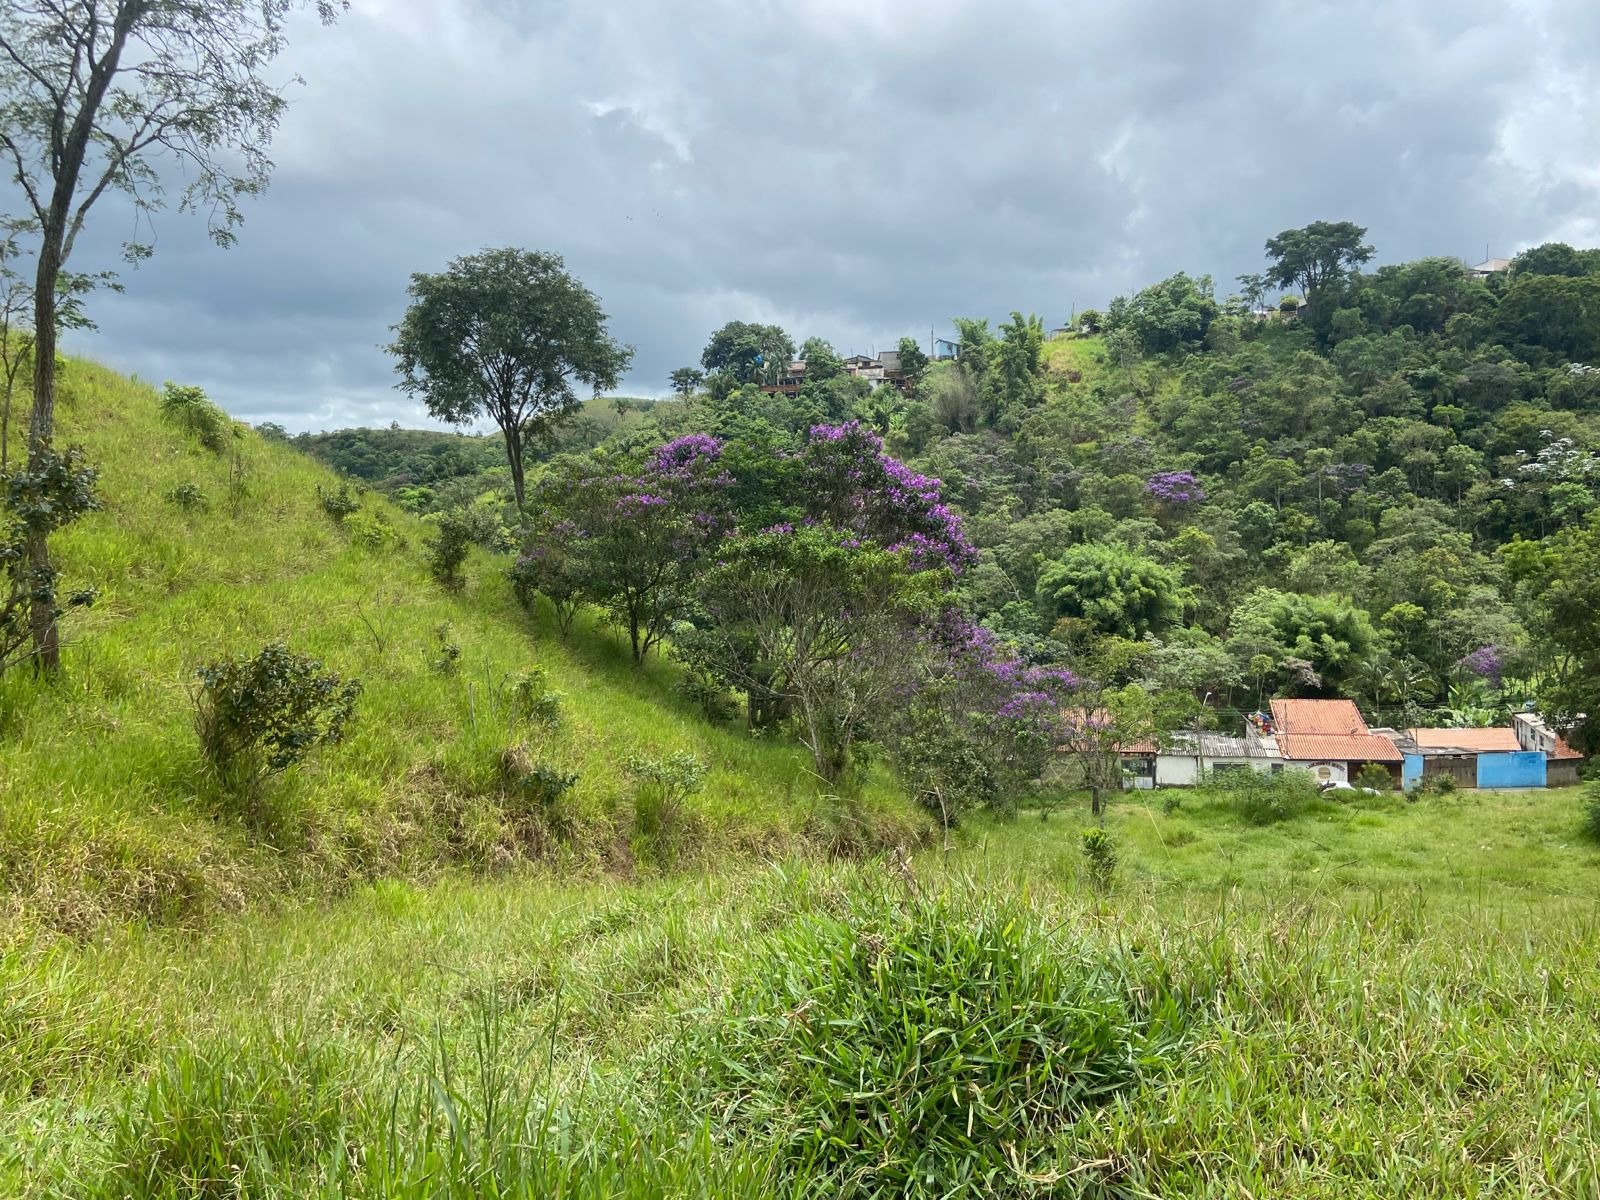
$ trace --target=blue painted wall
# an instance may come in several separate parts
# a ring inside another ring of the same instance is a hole
[[[1409,789],[1414,785],[1420,782],[1423,774],[1424,760],[1421,754],[1405,754],[1402,771],[1402,789]]]
[[[1494,753],[1480,753],[1477,758],[1477,787],[1482,788],[1522,788],[1546,786],[1546,756],[1540,752],[1498,752]]]

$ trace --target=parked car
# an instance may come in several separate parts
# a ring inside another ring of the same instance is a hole
[[[1320,793],[1337,792],[1355,792],[1375,796],[1383,794],[1378,790],[1370,787],[1358,787],[1347,782],[1337,781],[1327,781],[1319,784],[1318,789]]]

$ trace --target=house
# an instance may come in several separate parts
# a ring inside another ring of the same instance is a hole
[[[1261,774],[1284,766],[1275,746],[1270,748],[1260,740],[1207,731],[1174,733],[1154,754],[1153,785],[1159,787],[1196,785],[1204,776],[1236,770],[1254,770]]]
[[[1490,258],[1478,264],[1467,268],[1468,274],[1481,279],[1485,279],[1495,274],[1510,271],[1511,261],[1505,258]]]
[[[1434,778],[1448,777],[1459,787],[1494,788],[1546,787],[1548,761],[1542,752],[1526,750],[1519,742],[1516,730],[1509,727],[1493,728],[1412,728],[1393,738],[1403,754],[1402,783],[1407,788]]]
[[[959,346],[957,342],[936,337],[933,342],[933,353],[931,357],[934,362],[956,360],[959,355]]]
[[[791,399],[797,396],[804,382],[806,363],[802,360],[794,360],[788,363],[785,370],[774,383],[762,384],[761,389],[762,393],[783,395]]]
[[[1348,782],[1364,765],[1375,764],[1384,768],[1398,785],[1405,757],[1392,740],[1370,730],[1352,700],[1276,699],[1272,702],[1270,727],[1256,734],[1258,742],[1265,732],[1271,739],[1286,765],[1308,770],[1318,782]]]
[[[880,358],[864,355],[853,355],[843,361],[846,374],[877,384],[884,380],[884,363]]]
[[[1578,784],[1584,756],[1571,747],[1535,713],[1520,712],[1513,715],[1513,727],[1519,748],[1525,751],[1539,751],[1547,757],[1547,786],[1568,786]]]

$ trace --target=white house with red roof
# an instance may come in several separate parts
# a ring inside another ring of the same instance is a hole
[[[1286,764],[1309,771],[1318,782],[1347,782],[1365,764],[1380,764],[1399,784],[1404,756],[1391,739],[1369,730],[1354,702],[1347,699],[1276,699],[1271,702],[1271,725],[1256,729],[1257,739],[1269,738]]]

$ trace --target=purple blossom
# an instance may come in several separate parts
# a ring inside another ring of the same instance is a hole
[[[1146,491],[1157,499],[1167,504],[1182,505],[1197,503],[1206,499],[1205,491],[1192,472],[1187,471],[1157,472],[1146,483]]]
[[[1484,645],[1474,650],[1458,661],[1457,666],[1468,673],[1481,677],[1496,687],[1500,687],[1504,670],[1504,657],[1499,648],[1492,645]]]

